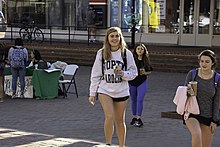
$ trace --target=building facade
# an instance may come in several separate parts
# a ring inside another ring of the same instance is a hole
[[[97,23],[98,31],[103,32],[107,27],[116,26],[121,27],[124,33],[131,33],[131,28],[134,23],[131,18],[135,18],[136,33],[135,34],[135,42],[171,44],[191,46],[220,46],[220,0],[136,0],[134,5],[132,3],[134,0],[0,0],[3,5],[0,8],[5,11],[8,23],[19,24],[25,21],[30,21],[34,20],[36,23],[46,27],[49,26],[57,26],[61,29],[65,29],[65,26],[73,26],[70,28],[77,30],[82,30],[87,31],[86,16],[87,18],[87,9],[89,5],[93,5],[97,14]],[[132,12],[133,5],[136,11]]]

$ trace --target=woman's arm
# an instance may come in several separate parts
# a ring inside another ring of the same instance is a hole
[[[131,51],[127,49],[126,52],[127,56],[126,54],[127,62],[127,71],[123,71],[124,74],[123,75],[122,79],[125,80],[130,81],[128,80],[133,80],[138,74],[137,67],[134,60],[133,55]]]
[[[183,85],[187,86],[188,85],[191,80],[192,82],[192,70],[190,70],[187,75],[185,80],[185,84]]]
[[[92,68],[90,82],[91,82],[90,87],[90,96],[95,96],[97,92],[98,87],[100,83],[101,79],[103,75],[102,70],[102,52],[103,51],[99,50],[96,55],[96,58]]]

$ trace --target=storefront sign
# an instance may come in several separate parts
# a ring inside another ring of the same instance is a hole
[[[158,5],[159,3],[160,9],[160,19],[166,19],[166,0],[157,0]]]
[[[118,8],[118,4],[119,6],[118,0],[112,0],[110,4],[111,4],[110,7],[111,11],[110,9],[111,16],[110,14],[110,20],[111,26],[118,26],[118,10],[119,12]]]

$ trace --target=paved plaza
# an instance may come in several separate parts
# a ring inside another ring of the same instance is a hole
[[[88,102],[88,93],[91,67],[81,66],[80,67],[76,76],[76,80],[79,93],[79,98],[77,99],[75,95],[69,94],[67,98],[58,97],[57,99],[49,100],[23,99],[5,99],[3,103],[0,103],[0,147],[62,147],[89,147],[102,146],[105,142],[103,127],[104,117],[102,109],[98,100],[94,106],[91,106]],[[191,139],[190,134],[185,125],[183,125],[181,120],[161,117],[161,112],[174,111],[176,107],[172,102],[177,86],[183,84],[185,79],[186,73],[179,73],[161,72],[153,71],[148,80],[148,90],[144,102],[143,121],[145,125],[141,128],[134,127],[129,124],[132,117],[130,104],[130,98],[126,113],[127,134],[126,141],[126,147],[191,147]],[[220,147],[220,128],[217,128],[212,147]],[[118,145],[116,133],[114,133],[113,140],[113,146]]]

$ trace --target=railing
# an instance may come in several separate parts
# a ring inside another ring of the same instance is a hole
[[[72,42],[81,41],[87,41],[88,45],[90,44],[89,39],[89,31],[87,31],[91,28],[79,27],[78,26],[76,30],[76,26],[53,26],[37,25],[38,28],[43,32],[45,41],[49,41],[52,45],[53,42],[67,42],[65,43],[71,44]],[[11,40],[12,42],[15,38],[20,37],[19,34],[20,29],[22,28],[22,24],[0,24],[0,26],[4,26],[5,29],[1,30],[0,31],[1,32],[5,32],[5,37],[1,39],[7,40]],[[102,41],[105,36],[106,27],[97,27],[96,30],[97,33],[95,35],[98,41]],[[131,33],[127,33],[129,34],[124,35],[125,38],[131,38]],[[125,29],[127,28],[122,28]]]

